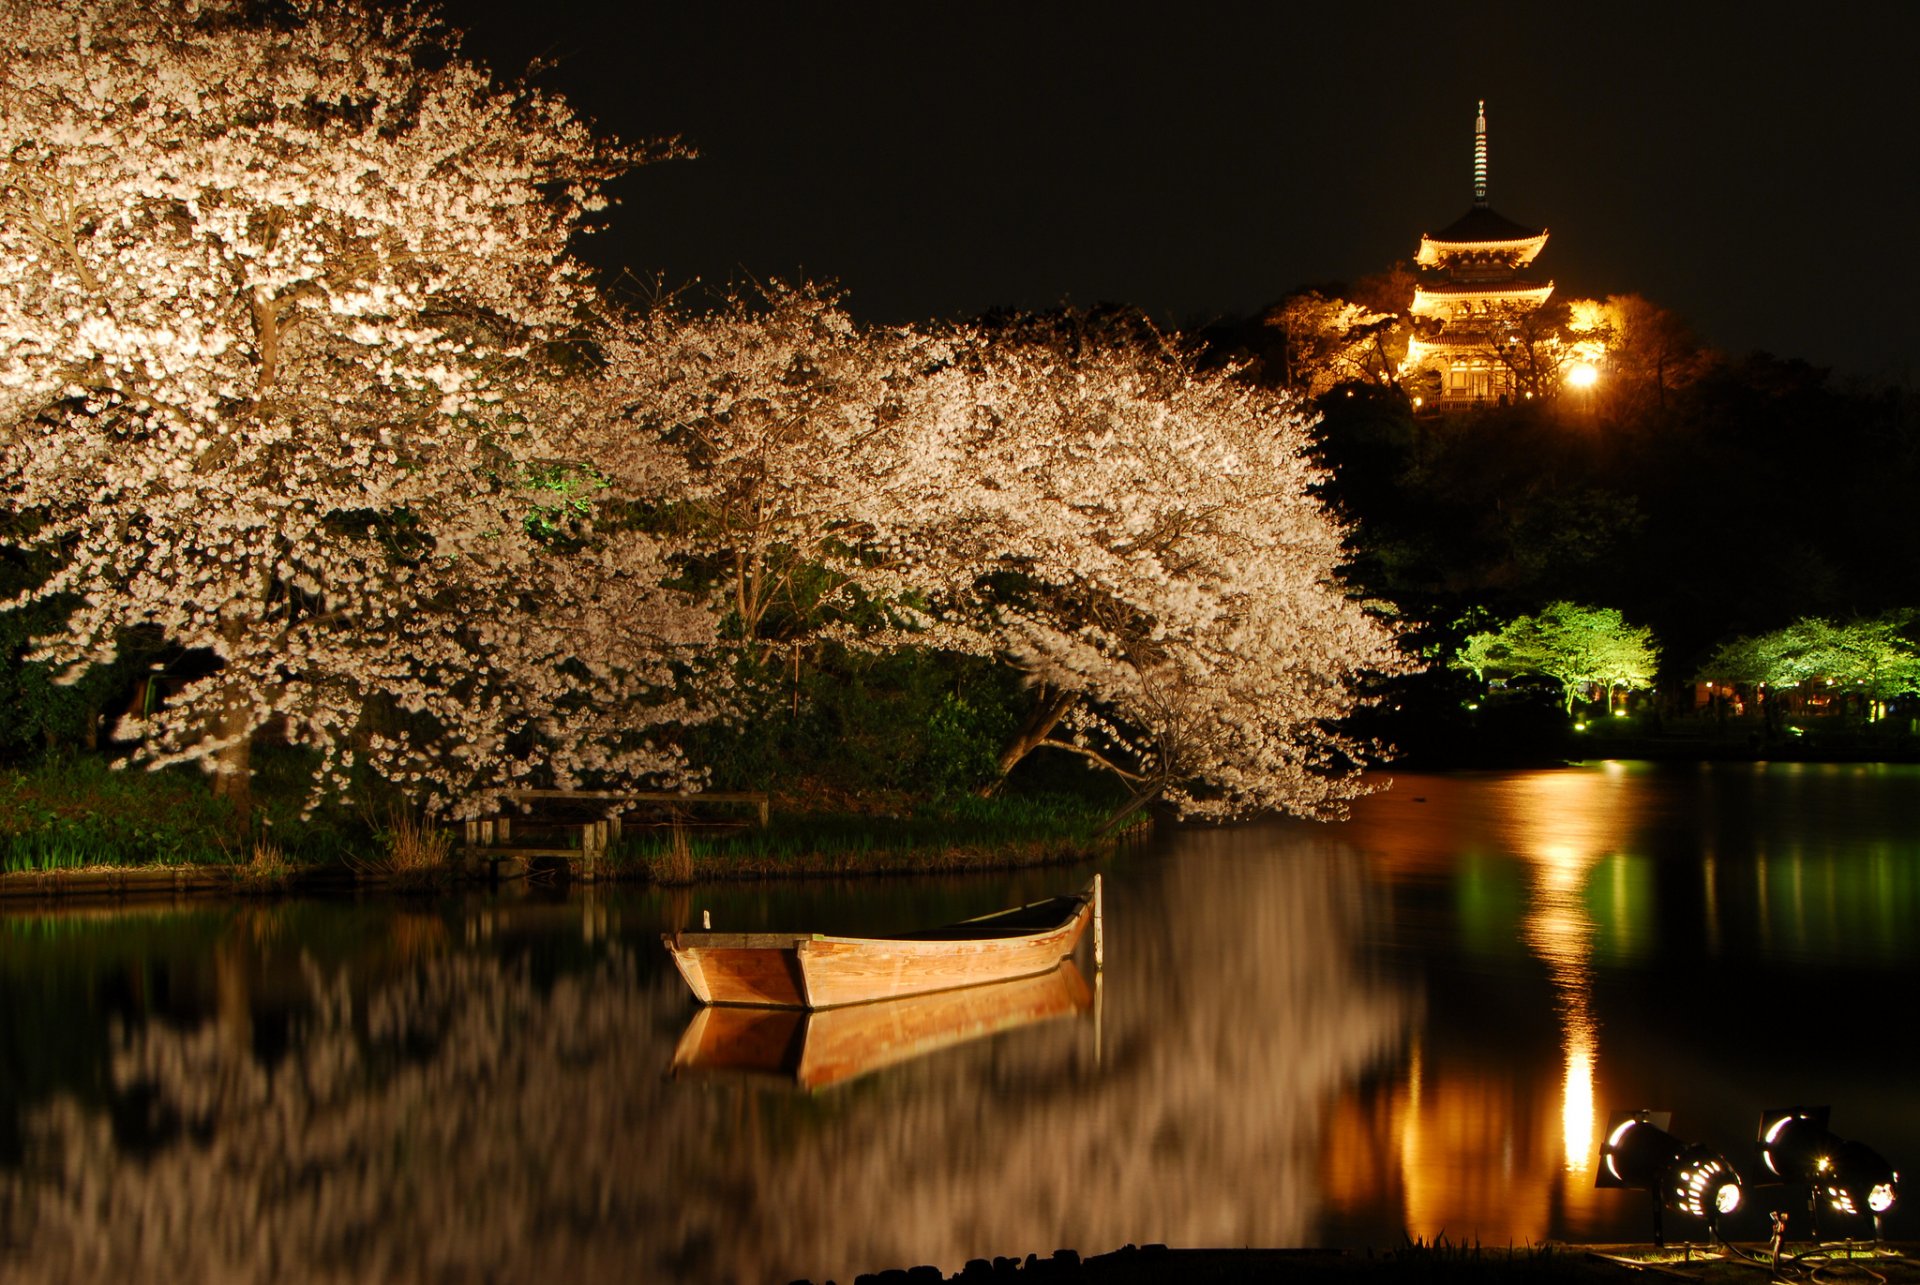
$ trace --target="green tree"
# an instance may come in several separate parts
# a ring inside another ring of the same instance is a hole
[[[1467,670],[1484,680],[1490,672],[1507,675],[1542,674],[1558,680],[1564,685],[1567,712],[1571,713],[1577,689],[1586,683],[1606,688],[1609,698],[1614,687],[1649,688],[1658,666],[1659,653],[1649,628],[1628,625],[1618,610],[1559,601],[1532,615],[1523,615],[1495,629],[1469,635],[1450,663],[1454,668]]]
[[[1699,673],[1702,680],[1781,688],[1817,685],[1861,696],[1870,702],[1883,702],[1905,694],[1920,693],[1920,640],[1915,640],[1920,611],[1905,609],[1837,623],[1818,617],[1805,617],[1786,627],[1761,635],[1736,638],[1717,649]]]

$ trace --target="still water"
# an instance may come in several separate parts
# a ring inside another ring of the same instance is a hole
[[[1920,1167],[1920,1108],[1910,1054],[1920,963],[1920,770],[1909,766],[1599,765],[1550,771],[1402,777],[1337,826],[1284,823],[1174,834],[1106,865],[1106,968],[1048,1002],[951,1024],[934,1051],[808,1085],[791,1046],[769,1067],[673,1065],[696,1010],[657,936],[710,910],[716,927],[881,930],[945,921],[1079,886],[1085,870],[702,889],[687,898],[629,891],[398,901],[7,911],[0,915],[0,1277],[11,1281],[178,1280],[823,1281],[888,1267],[1160,1241],[1177,1246],[1395,1246],[1408,1236],[1487,1244],[1648,1238],[1645,1196],[1594,1188],[1595,1152],[1614,1109],[1670,1109],[1676,1135],[1717,1145],[1753,1181],[1757,1116],[1773,1105],[1832,1105],[1834,1131]],[[1760,1238],[1763,1191],[1727,1230]],[[1887,1234],[1920,1236],[1913,1209],[1896,1207]],[[842,1046],[881,1048],[865,1029],[842,1028]]]

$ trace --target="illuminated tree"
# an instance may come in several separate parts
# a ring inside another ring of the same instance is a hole
[[[775,285],[753,295],[735,295],[718,308],[700,314],[669,305],[626,321],[606,346],[610,384],[619,390],[619,431],[586,447],[617,489],[659,490],[662,458],[677,461],[671,511],[681,557],[694,579],[713,586],[716,606],[749,653],[845,618],[851,608],[909,588],[879,549],[899,527],[927,521],[946,480],[912,454],[926,444],[909,421],[923,412],[922,369],[938,360],[940,345],[910,331],[858,328],[828,291]]]
[[[1670,394],[1698,378],[1710,359],[1679,316],[1636,294],[1610,295],[1598,309],[1605,336],[1606,394],[1618,409],[1629,412],[1667,409]]]
[[[1678,316],[1636,294],[1620,294],[1601,299],[1571,300],[1562,329],[1567,369],[1589,366],[1598,382],[1595,395],[1614,416],[1623,418],[1666,411],[1672,393],[1696,380],[1710,363],[1710,357]]]
[[[1136,319],[1056,318],[926,333],[860,329],[818,291],[780,289],[697,316],[668,310],[641,320],[610,350],[610,377],[624,384],[633,461],[652,468],[658,443],[681,453],[689,476],[671,512],[686,534],[690,574],[709,583],[747,648],[806,635],[869,650],[910,648],[1011,659],[1034,683],[1033,716],[1000,758],[999,777],[1040,747],[1075,754],[1126,780],[1138,805],[1163,795],[1203,815],[1263,809],[1329,813],[1350,793],[1362,750],[1325,726],[1353,706],[1359,676],[1400,666],[1391,631],[1343,592],[1335,577],[1342,531],[1309,492],[1319,475],[1302,457],[1305,423],[1290,401],[1250,389],[1225,374],[1199,375],[1166,339]],[[620,487],[629,457],[613,442],[595,458]]]
[[[1266,315],[1264,324],[1280,337],[1279,383],[1316,398],[1342,383],[1363,382],[1394,386],[1400,357],[1404,356],[1405,339],[1395,315],[1309,290],[1293,295]]]
[[[37,654],[74,672],[111,660],[127,631],[146,627],[220,662],[143,728],[152,760],[201,759],[244,813],[254,735],[269,725],[321,752],[320,782],[342,786],[355,759],[431,803],[526,771],[507,748],[532,736],[558,738],[561,773],[580,765],[632,773],[676,771],[674,756],[649,744],[637,715],[613,742],[567,747],[591,692],[618,699],[649,693],[674,717],[671,667],[648,644],[698,636],[698,619],[658,588],[659,550],[637,530],[561,539],[539,519],[548,480],[572,467],[551,445],[540,357],[572,328],[585,298],[567,243],[602,204],[602,180],[641,158],[595,138],[562,102],[527,89],[501,89],[419,11],[306,0],[259,6],[244,0],[0,0],[8,56],[0,76],[0,489],[32,522],[26,544],[60,553],[59,569],[21,599],[78,603]]]
[[[1836,623],[1817,617],[1803,618],[1782,629],[1762,635],[1738,638],[1721,646],[1700,671],[1700,680],[1779,688],[1818,687],[1861,695],[1870,702],[1884,702],[1902,695],[1920,693],[1920,638],[1915,637],[1920,612],[1902,610],[1871,618]]]
[[[1450,663],[1455,668],[1469,671],[1484,680],[1490,672],[1507,675],[1538,674],[1554,678],[1564,685],[1566,710],[1571,713],[1578,687],[1589,684],[1605,688],[1649,688],[1657,670],[1659,654],[1649,628],[1629,626],[1616,609],[1588,607],[1564,601],[1552,603],[1537,614],[1520,616],[1497,629],[1470,634]]]
[[[1526,398],[1553,398],[1561,392],[1566,373],[1575,360],[1575,352],[1567,337],[1570,305],[1555,301],[1537,307],[1512,305],[1494,313],[1486,325],[1487,336],[1480,351],[1492,362],[1509,370],[1514,389]]]
[[[936,438],[919,456],[955,479],[938,517],[907,550],[933,602],[931,633],[961,647],[971,638],[1011,658],[1033,681],[1033,715],[1002,757],[1002,773],[1039,748],[1077,754],[1128,782],[1134,807],[1164,795],[1189,814],[1216,816],[1264,810],[1331,815],[1351,793],[1363,750],[1330,725],[1355,707],[1363,677],[1403,669],[1393,630],[1345,591],[1338,578],[1343,530],[1312,492],[1321,474],[1304,459],[1306,420],[1292,401],[1248,388],[1227,374],[1201,374],[1145,323],[1065,317],[977,332],[942,378],[954,385],[923,424]]]

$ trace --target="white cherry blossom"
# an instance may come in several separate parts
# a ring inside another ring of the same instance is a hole
[[[538,768],[681,779],[684,765],[645,734],[651,720],[682,717],[673,650],[706,635],[704,613],[658,587],[659,549],[643,532],[613,530],[559,540],[529,519],[541,499],[528,477],[557,460],[547,346],[570,335],[591,298],[567,247],[602,201],[601,181],[642,157],[598,138],[557,99],[497,84],[419,10],[302,0],[267,9],[238,0],[0,0],[0,484],[36,546],[62,552],[60,569],[30,596],[74,602],[65,630],[42,640],[41,657],[72,667],[106,660],[133,628],[214,653],[221,663],[137,732],[151,761],[206,760],[220,792],[245,802],[253,739],[268,730],[319,749],[321,786],[343,786],[356,760],[433,807],[511,782]]]

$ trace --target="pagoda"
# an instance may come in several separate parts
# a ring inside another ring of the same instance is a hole
[[[1548,231],[1524,226],[1496,213],[1488,204],[1487,124],[1482,100],[1475,121],[1472,205],[1465,214],[1435,234],[1423,234],[1415,261],[1419,274],[1411,309],[1415,332],[1403,370],[1423,403],[1452,406],[1504,401],[1533,393],[1527,386],[1535,354],[1529,320],[1554,291],[1552,281],[1536,282],[1527,271],[1546,244]]]

